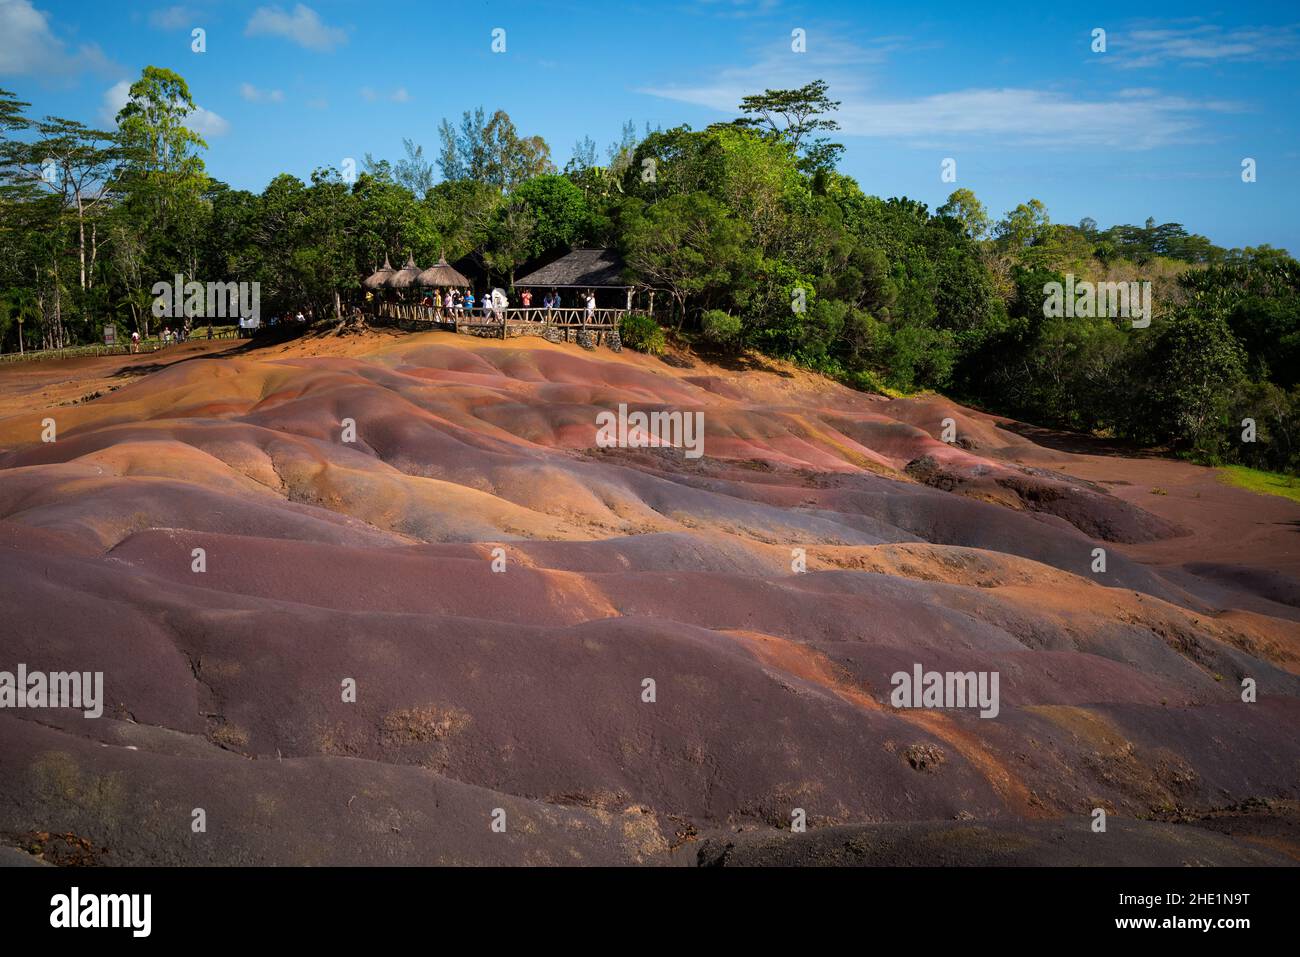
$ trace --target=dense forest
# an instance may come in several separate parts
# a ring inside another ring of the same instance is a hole
[[[618,248],[637,287],[655,293],[655,313],[628,316],[624,341],[650,352],[663,349],[666,334],[718,353],[752,350],[797,362],[861,389],[906,392],[934,389],[988,409],[1033,421],[1181,451],[1208,462],[1233,462],[1294,473],[1300,465],[1300,267],[1286,252],[1268,247],[1225,250],[1176,223],[1113,226],[1053,224],[1044,203],[1032,198],[994,221],[971,190],[958,189],[936,211],[908,198],[876,198],[837,170],[836,106],[823,82],[745,97],[736,120],[703,129],[624,129],[602,158],[588,137],[559,170],[543,138],[521,134],[505,112],[476,109],[439,125],[436,156],[410,140],[397,161],[366,157],[359,172],[319,168],[308,183],[284,173],[259,194],[231,188],[208,175],[202,156],[206,144],[185,122],[194,105],[183,77],[149,66],[109,132],[57,117],[35,120],[17,95],[0,89],[0,352],[58,348],[101,340],[105,325],[152,334],[152,284],[180,275],[203,282],[259,282],[264,316],[308,309],[316,317],[336,317],[360,297],[360,280],[384,260],[472,259],[494,283],[510,287],[519,267],[546,253],[579,244]],[[1150,282],[1152,321],[1140,329],[1124,316],[1055,315],[1043,305],[1049,284]]]

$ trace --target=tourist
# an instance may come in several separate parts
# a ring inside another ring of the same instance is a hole
[[[131,353],[139,353],[140,336],[138,331],[133,331],[131,337]]]
[[[472,290],[467,290],[463,297],[463,307],[471,319],[473,318],[473,313],[475,302],[475,297]]]
[[[435,290],[433,296],[433,305],[436,319],[442,319],[443,298],[441,290]]]
[[[520,295],[520,300],[522,307],[526,309],[531,306],[532,295],[530,290],[524,289]]]
[[[594,320],[596,308],[596,301],[593,292],[589,291],[587,294],[586,303],[586,309],[587,319],[589,323]]]

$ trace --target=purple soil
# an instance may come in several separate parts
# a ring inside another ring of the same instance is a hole
[[[73,833],[90,842],[96,863],[1049,863],[1295,863],[1300,731],[1300,506],[1227,487],[1184,463],[1079,454],[1038,445],[997,420],[933,397],[897,401],[853,392],[797,370],[678,369],[648,357],[433,334],[243,349],[159,365],[94,401],[50,408],[31,401],[34,381],[77,391],[76,370],[27,370],[0,389],[14,415],[0,420],[0,605],[7,615],[0,669],[104,671],[107,703],[98,721],[67,710],[0,710],[0,847],[28,848],[30,833]],[[671,449],[597,449],[595,413],[618,406],[704,411],[705,457],[694,461]],[[998,672],[1000,714],[892,708],[889,676],[918,662],[933,670]],[[1112,838],[1091,842],[1085,819],[1096,806],[1111,814]],[[1235,807],[1264,807],[1269,825],[1240,824]],[[1223,533],[1237,524],[1252,541],[1250,561]],[[958,421],[957,446],[938,441],[943,417]],[[788,833],[792,808],[807,812],[808,835]],[[189,830],[194,807],[207,811],[207,835]],[[57,419],[57,442],[39,441],[44,417]],[[124,369],[101,363],[86,374],[110,380]],[[343,680],[357,681],[356,703],[340,700]],[[1245,678],[1258,684],[1258,702],[1241,701]],[[356,421],[357,442],[341,442],[344,419]],[[192,571],[193,548],[205,549],[206,571]],[[805,550],[806,572],[791,569],[793,548]],[[490,829],[495,808],[506,811],[505,833]],[[656,681],[656,701],[642,701],[643,679]],[[1097,547],[1106,549],[1106,572],[1091,570]]]

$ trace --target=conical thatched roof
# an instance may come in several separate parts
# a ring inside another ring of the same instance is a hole
[[[421,272],[418,266],[414,263],[413,256],[408,255],[408,262],[403,268],[390,275],[384,282],[384,287],[392,289],[405,289],[409,288],[417,283]]]
[[[440,256],[438,263],[420,273],[419,281],[422,286],[431,287],[469,288],[471,284],[467,278],[445,260],[445,256]]]
[[[386,280],[394,273],[394,268],[390,265],[387,255],[384,262],[384,266],[368,277],[362,283],[363,288],[373,291],[382,288]]]

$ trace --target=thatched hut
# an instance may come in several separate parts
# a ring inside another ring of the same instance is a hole
[[[395,271],[389,262],[387,255],[386,255],[383,267],[378,270],[362,281],[362,287],[368,291],[376,291],[384,287],[386,280],[393,275]]]
[[[526,288],[568,292],[572,295],[581,295],[589,291],[596,296],[598,303],[606,307],[631,309],[633,286],[622,277],[626,266],[615,249],[574,249],[536,270],[514,281],[516,289]]]
[[[384,282],[384,287],[389,289],[404,290],[418,285],[421,270],[415,263],[412,256],[408,254],[408,262],[403,268],[392,273]]]
[[[439,262],[420,273],[418,279],[420,286],[435,288],[455,288],[462,289],[471,287],[471,281],[447,262],[444,256],[440,256]]]

